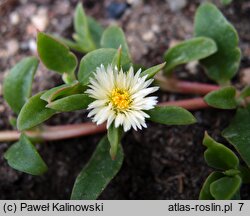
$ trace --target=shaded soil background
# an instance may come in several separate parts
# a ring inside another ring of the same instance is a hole
[[[202,145],[202,141],[205,130],[217,140],[226,143],[220,135],[221,130],[229,124],[230,118],[234,115],[234,111],[223,111],[212,109],[206,109],[193,112],[199,123],[189,126],[180,126],[170,127],[148,122],[148,128],[140,132],[131,131],[126,134],[123,143],[125,154],[125,160],[121,170],[99,198],[102,199],[197,199],[202,184],[211,170],[204,162],[203,153],[205,149]],[[197,0],[189,1],[182,5],[177,5],[177,9],[166,0],[130,0],[131,5],[125,9],[123,13],[117,15],[109,10],[113,1],[84,0],[83,3],[87,14],[94,17],[105,26],[117,22],[125,31],[134,61],[148,67],[163,61],[163,55],[166,49],[177,42],[192,37],[194,14],[196,9],[202,1]],[[78,0],[69,1],[61,0],[1,0],[0,5],[0,130],[12,129],[7,118],[13,114],[4,101],[2,95],[2,84],[3,78],[11,67],[24,57],[28,55],[36,55],[36,29],[69,37],[73,32],[72,23],[73,12]],[[21,173],[10,168],[3,158],[3,154],[11,143],[0,143],[0,199],[68,199],[76,176],[90,157],[103,134],[55,142],[47,142],[38,145],[39,151],[50,169],[44,176],[36,177]],[[242,63],[238,75],[233,81],[238,88],[249,82],[250,66],[250,3],[246,1],[237,1],[226,7],[222,7],[218,1],[214,1],[226,16],[235,26],[239,34],[242,53]],[[58,75],[45,69],[40,63],[34,82],[33,93],[61,84],[62,82]],[[189,64],[176,70],[176,75],[182,79],[204,82],[211,82],[206,77],[202,69],[196,64]],[[84,110],[72,113],[63,113],[55,116],[47,123],[53,125],[89,121]],[[160,101],[172,100],[195,97],[195,95],[184,95],[159,92]],[[242,186],[242,199],[250,199],[250,186]],[[127,1],[114,1],[122,3]]]

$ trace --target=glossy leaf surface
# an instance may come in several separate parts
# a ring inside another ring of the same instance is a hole
[[[37,69],[38,64],[38,60],[34,57],[27,57],[14,66],[5,78],[4,80],[3,87],[3,92],[4,98],[15,113],[19,113],[22,107],[28,99],[30,97],[31,93],[32,84],[34,75]]]
[[[236,94],[236,90],[234,87],[230,86],[226,87],[213,91],[207,94],[204,99],[207,104],[213,107],[223,109],[235,109],[237,106]]]
[[[233,78],[236,73],[238,69],[241,57],[241,53],[238,44],[238,37],[237,33],[235,29],[226,19],[216,6],[210,3],[205,3],[200,6],[196,12],[195,19],[195,35],[208,37],[212,39],[216,42],[218,50],[216,53],[202,60],[201,61],[206,70],[208,76],[213,80],[221,84],[229,82]]]
[[[51,36],[41,32],[39,32],[37,38],[37,50],[40,58],[44,65],[49,69],[55,71],[59,73],[73,73],[77,65],[77,61],[76,57],[73,53],[69,51],[69,48],[59,41]]]
[[[17,122],[17,126],[18,130],[26,130],[36,126],[50,118],[50,117],[56,113],[56,111],[48,108],[46,108],[47,102],[43,101],[45,100],[40,99],[41,95],[45,92],[41,92],[30,98],[27,102],[22,108],[18,117]]]
[[[175,46],[168,49],[164,55],[164,58],[166,62],[165,73],[170,74],[173,69],[177,66],[183,64],[193,61],[202,59],[211,55],[217,51],[217,46],[215,42],[211,39],[206,37],[197,37],[180,43]]]
[[[236,155],[230,149],[223,145],[219,143],[214,140],[206,133],[205,132],[205,136],[203,140],[203,144],[207,147],[207,149],[204,154],[205,159],[208,165],[214,168],[219,169],[225,170],[232,169],[237,169],[239,165],[239,161]]]
[[[39,154],[34,146],[31,142],[26,136],[22,134],[19,141],[12,145],[7,151],[4,156],[10,166],[15,169],[32,175],[41,175],[48,170],[47,166]]]
[[[77,178],[74,185],[71,197],[71,199],[76,200],[81,199],[88,200],[92,200],[97,199],[100,194],[105,188],[108,184],[118,172],[120,170],[123,160],[123,153],[121,145],[118,149],[117,155],[115,160],[112,160],[109,153],[110,145],[107,137],[104,137],[99,143],[93,155],[89,161],[80,173]]]
[[[163,107],[156,107],[153,109],[146,111],[146,113],[150,115],[150,116],[149,120],[155,122],[167,125],[181,125],[192,124],[196,122],[196,120],[194,116],[188,111],[180,107],[170,106],[167,106]]]

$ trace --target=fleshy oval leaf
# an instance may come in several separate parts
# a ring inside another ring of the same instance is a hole
[[[7,102],[13,111],[18,114],[20,111],[22,107],[28,99],[30,97],[31,93],[32,84],[35,72],[36,72],[38,64],[38,62],[37,58],[33,57],[28,57],[22,60],[13,67],[5,78],[4,80],[3,87],[3,94],[4,98]]]
[[[13,144],[7,151],[4,156],[10,166],[15,169],[32,175],[41,175],[47,171],[47,166],[39,154],[34,146],[28,138],[23,134],[22,134],[19,141]]]
[[[217,200],[229,200],[233,198],[240,188],[241,186],[242,181],[240,177],[238,176],[235,176],[231,177],[223,177],[211,183],[210,187],[210,191],[213,197]]]
[[[48,104],[46,107],[57,111],[63,112],[67,112],[79,110],[85,109],[89,106],[88,105],[94,100],[85,94],[75,94],[73,95],[67,96],[60,99],[58,99]]]
[[[196,120],[194,116],[188,111],[185,109],[180,107],[170,106],[161,106],[163,107],[158,106],[152,109],[145,112],[150,116],[149,120],[158,123],[168,125],[183,125],[192,124],[196,122]]]
[[[41,95],[45,92],[40,92],[29,99],[26,103],[22,108],[19,114],[17,121],[17,129],[21,131],[29,129],[38,125],[50,118],[50,117],[56,113],[56,111],[52,109],[46,108],[47,102],[43,101],[45,100],[40,99]]]
[[[167,50],[165,54],[164,53],[164,58],[166,62],[165,73],[167,74],[171,74],[172,70],[177,66],[183,64],[193,61],[202,59],[209,56],[213,54],[217,51],[217,46],[215,42],[211,39],[206,37],[197,37],[185,41],[180,43],[173,47]]]
[[[140,75],[142,77],[146,75],[147,75],[147,79],[151,79],[152,78],[159,72],[163,69],[166,64],[165,61],[164,63],[156,65],[147,69],[143,71]]]
[[[238,108],[235,116],[232,120],[230,124],[222,133],[223,137],[227,139],[235,148],[249,167],[250,167],[250,147],[249,149],[250,143],[250,132],[249,134],[250,128],[250,120],[249,122],[250,116],[250,106],[246,107],[248,108]]]
[[[210,191],[210,185],[215,181],[223,177],[224,175],[222,173],[218,172],[212,172],[207,178],[204,183],[200,192],[199,197],[200,200],[214,200],[214,197],[212,195]]]
[[[118,149],[121,144],[121,140],[123,132],[123,131],[122,127],[120,127],[116,128],[113,122],[108,129],[108,131],[107,136],[111,147],[110,148],[110,155],[113,160],[117,157],[116,156]]]
[[[239,160],[237,156],[231,150],[225,146],[213,140],[206,132],[203,141],[203,146],[204,144],[207,148],[207,149],[204,154],[205,159],[208,165],[214,168],[223,170],[236,169],[238,168],[239,164]]]
[[[48,102],[49,100],[52,96],[53,95],[60,90],[66,88],[64,87],[68,87],[71,85],[69,84],[64,84],[59,86],[58,86],[50,89],[46,91],[42,94],[40,98],[43,100]]]
[[[217,108],[224,109],[234,109],[237,107],[236,90],[234,87],[230,86],[229,86],[211,92],[207,94],[204,98],[205,102],[210,106]]]
[[[81,48],[84,52],[89,52],[97,48],[93,40],[90,31],[90,26],[92,23],[93,25],[93,19],[90,24],[90,25],[89,25],[87,16],[86,16],[82,3],[78,3],[75,10],[74,17],[74,27],[76,34],[73,36],[77,43]]]
[[[96,71],[96,68],[101,66],[102,63],[106,69],[106,67],[113,62],[113,59],[117,52],[117,50],[110,48],[101,48],[88,53],[82,59],[80,63],[80,65],[78,73],[78,78],[79,82],[83,85],[87,85],[89,83],[89,79],[92,75],[93,72]],[[128,57],[122,54],[121,61],[121,66],[124,66],[130,63],[130,61]]]
[[[126,38],[123,31],[120,27],[116,26],[111,26],[104,30],[101,40],[101,47],[106,48],[112,48],[117,49],[121,46],[123,54],[129,57],[130,56],[129,51],[128,44],[127,46]]]
[[[42,32],[39,32],[37,36],[37,50],[40,58],[44,65],[49,69],[62,74],[63,73],[73,73],[77,65],[77,59],[75,55],[71,52],[68,50],[70,49],[58,40],[49,35],[46,34]]]
[[[94,153],[89,161],[80,173],[77,178],[75,182],[71,196],[71,199],[76,200],[84,199],[85,200],[93,200],[98,198],[98,197],[105,188],[113,178],[117,174],[121,167],[123,160],[123,153],[122,146],[119,146],[118,151],[116,155],[116,159],[112,160],[109,153],[110,147],[107,137],[104,137],[99,143]]]
[[[241,57],[241,53],[238,47],[238,37],[237,33],[235,29],[226,19],[216,6],[210,3],[204,3],[197,9],[195,17],[195,35],[208,37],[212,39],[216,42],[218,50],[216,53],[200,61],[205,68],[208,77],[213,80],[220,84],[228,83],[235,75],[239,67]]]

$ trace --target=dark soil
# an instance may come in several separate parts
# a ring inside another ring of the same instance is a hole
[[[205,148],[202,144],[203,135],[205,130],[217,140],[226,144],[225,140],[219,134],[228,124],[235,111],[223,111],[212,109],[208,109],[193,112],[199,123],[188,126],[176,126],[172,127],[149,123],[147,129],[137,132],[131,131],[124,136],[123,144],[125,155],[125,160],[121,170],[101,195],[100,199],[197,199],[202,184],[211,170],[204,162],[203,155]],[[150,66],[163,62],[162,55],[169,46],[177,41],[192,37],[194,13],[201,0],[188,1],[187,5],[179,11],[175,12],[171,11],[166,1],[156,0],[147,0],[141,5],[128,8],[118,20],[110,19],[111,15],[106,8],[110,6],[111,0],[100,1],[85,0],[84,3],[87,14],[93,16],[106,26],[111,23],[116,22],[122,26],[126,34],[134,61],[146,66]],[[49,167],[49,171],[41,177],[34,177],[11,169],[3,158],[3,154],[11,143],[0,143],[0,199],[68,199],[76,176],[90,157],[103,134],[56,142],[47,142],[38,145],[39,151]],[[36,31],[31,21],[33,17],[40,13],[49,18],[45,31],[69,37],[72,33],[72,16],[77,0],[66,1],[60,0],[51,1],[47,0],[35,0],[31,1],[23,0],[7,0],[0,4],[0,124],[0,130],[12,129],[7,118],[12,114],[2,97],[2,81],[5,74],[17,61],[26,56],[35,54],[34,46]],[[219,3],[215,1],[227,17],[235,26],[239,33],[240,41],[240,46],[242,50],[242,62],[239,74],[233,82],[241,88],[245,81],[245,72],[250,70],[250,31],[249,18],[250,4],[243,1],[237,1],[229,6],[223,8]],[[40,65],[34,83],[33,93],[62,83],[60,77]],[[72,113],[66,113],[55,116],[47,123],[53,125],[88,121],[85,112],[79,111]],[[203,82],[210,82],[200,67],[196,66],[194,70],[189,67],[182,67],[176,71],[177,76],[184,79]],[[162,101],[193,97],[193,95],[184,95],[159,92],[160,100]],[[249,186],[242,186],[242,199],[250,199]],[[18,23],[15,16],[19,16]]]

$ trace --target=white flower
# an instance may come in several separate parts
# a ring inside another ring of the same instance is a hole
[[[93,117],[93,122],[95,122],[99,125],[107,121],[107,128],[114,122],[115,127],[123,126],[124,131],[128,131],[132,126],[136,131],[137,128],[142,129],[142,126],[146,128],[145,118],[149,118],[149,115],[142,110],[151,110],[157,103],[157,97],[145,97],[148,95],[158,90],[159,87],[148,87],[153,81],[153,79],[146,80],[147,76],[140,77],[141,69],[135,74],[132,66],[127,73],[124,73],[122,69],[118,71],[117,67],[113,68],[110,64],[107,69],[102,65],[96,69],[93,78],[90,78],[89,88],[86,92],[91,97],[95,99],[88,107],[89,112],[88,117]]]

